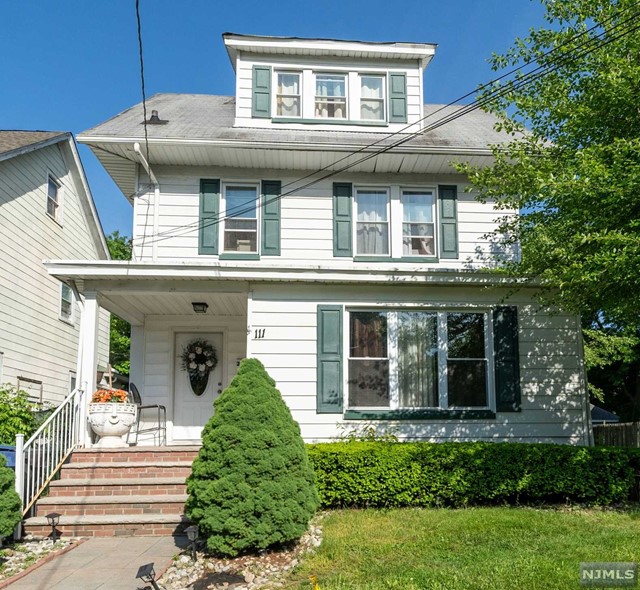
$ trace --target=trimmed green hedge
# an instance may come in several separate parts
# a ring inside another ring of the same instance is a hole
[[[454,507],[474,505],[526,503],[534,504],[568,502],[606,505],[627,500],[634,489],[635,475],[640,465],[639,450],[601,447],[581,447],[545,444],[497,443],[419,443],[339,442],[308,445],[308,454],[315,471],[317,487],[323,508],[354,507],[449,506]]]

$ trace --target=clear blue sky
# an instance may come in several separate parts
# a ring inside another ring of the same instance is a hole
[[[245,0],[226,2],[217,0],[141,0],[141,9],[147,97],[159,92],[198,93],[230,95],[234,92],[233,71],[221,38],[223,32],[265,35],[332,38],[371,41],[437,42],[438,50],[425,75],[425,102],[448,103],[493,77],[486,58],[509,47],[516,36],[525,36],[529,28],[541,25],[543,10],[538,0],[409,0],[383,1],[289,0],[267,1]],[[100,123],[141,101],[141,94],[134,0],[5,0],[0,4],[0,129],[62,130],[77,134]],[[88,148],[80,145],[80,153],[106,234],[116,229],[130,236],[132,209]]]

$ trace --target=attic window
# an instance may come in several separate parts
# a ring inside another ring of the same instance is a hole
[[[50,175],[48,176],[47,191],[47,212],[49,216],[58,221],[59,221],[60,211],[59,212],[60,204],[60,193],[61,185]]]
[[[336,75],[316,74],[316,87],[315,110],[316,117],[325,118],[346,119],[347,113],[346,75]]]
[[[276,111],[278,116],[291,117],[299,117],[301,114],[301,94],[300,73],[292,72],[279,72],[277,75]]]

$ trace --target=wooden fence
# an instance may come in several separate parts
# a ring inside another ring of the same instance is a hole
[[[616,423],[597,425],[593,426],[593,430],[595,445],[600,446],[612,446],[640,448],[640,422],[633,422],[629,423]]]

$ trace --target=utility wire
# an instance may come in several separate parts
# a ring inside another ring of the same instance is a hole
[[[350,165],[334,171],[329,175],[317,179],[312,183],[296,187],[296,191],[306,188],[322,180],[328,178],[401,145],[419,135],[435,129],[481,107],[508,92],[540,77],[532,75],[547,68],[550,72],[557,68],[557,64],[552,67],[540,65],[517,80],[517,84],[499,87],[481,100],[461,107],[456,111],[438,120],[434,124],[404,136],[401,140],[385,147],[379,151],[368,155]],[[363,147],[327,165],[300,178],[283,185],[281,189],[296,184],[332,168],[338,163],[348,159],[403,132],[442,111],[452,106],[485,88],[492,86],[506,77],[519,72],[529,64],[531,60],[522,65],[513,69],[455,100],[441,107],[417,121],[406,126],[402,129],[387,135],[373,143]],[[585,35],[613,20],[618,15],[612,15],[554,48],[548,50],[534,61],[539,61],[551,54],[560,50]],[[254,210],[256,206],[247,207],[242,204],[227,210],[224,217],[220,217],[207,222],[203,228]],[[152,237],[157,238],[166,236],[171,237],[190,233],[190,228],[194,229],[200,226],[200,221],[198,220],[180,228],[178,234],[175,229],[157,233]],[[607,33],[607,29],[594,37],[590,37],[583,43],[573,49],[578,49],[582,46],[592,44]],[[258,208],[270,203],[290,195],[293,191],[289,191],[258,204]],[[614,30],[636,17],[632,16],[618,23],[608,31]],[[640,5],[637,1],[624,11]],[[574,60],[592,51],[588,51],[583,54],[573,58]],[[566,55],[565,60],[572,55]]]
[[[500,87],[479,100],[463,106],[454,112],[446,115],[425,128],[406,135],[392,143],[355,161],[301,186],[272,198],[248,207],[238,206],[239,210],[232,213],[227,211],[225,215],[202,224],[199,220],[181,228],[158,233],[152,238],[157,242],[190,233],[201,227],[207,227],[252,211],[316,184],[401,145],[420,135],[436,129],[465,115],[512,91],[531,83],[569,63],[577,60],[640,28],[640,24],[629,28],[599,44],[606,34],[620,28],[627,22],[636,18],[631,16],[612,27],[578,45],[574,50],[585,46],[594,45],[577,55],[567,54],[551,66],[538,66],[515,81]],[[297,180],[287,183],[284,187],[293,185],[333,167],[337,163],[345,160],[403,132],[397,131],[334,162]],[[614,18],[613,17],[593,26],[540,56],[537,61],[573,43],[580,37],[585,35]],[[519,72],[530,63],[529,62],[483,85],[478,89],[466,94],[464,98],[484,88],[491,86],[508,75]],[[455,106],[455,103],[449,103],[412,124],[408,125],[404,129],[414,126],[448,107]],[[640,2],[636,2],[626,10],[636,7]]]

